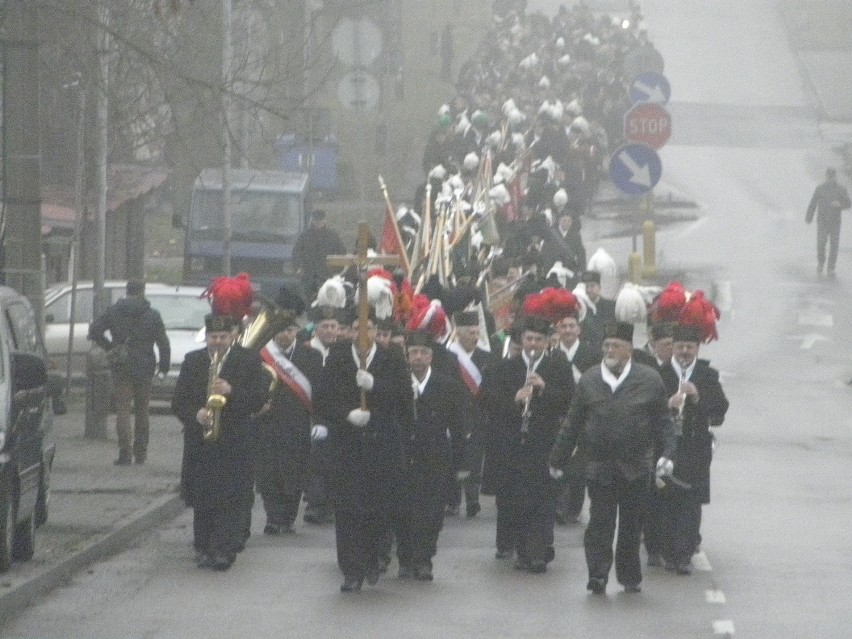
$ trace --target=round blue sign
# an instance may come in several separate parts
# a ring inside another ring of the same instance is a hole
[[[642,195],[652,190],[659,181],[662,173],[662,166],[660,158],[654,149],[644,144],[635,143],[623,145],[614,151],[610,158],[609,171],[613,184],[621,191],[628,195]]]
[[[665,104],[669,101],[671,94],[671,89],[670,84],[666,77],[660,73],[653,71],[649,71],[635,76],[631,82],[629,93],[630,98],[633,104],[648,102],[661,104]]]

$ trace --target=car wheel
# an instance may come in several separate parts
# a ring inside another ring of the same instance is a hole
[[[42,466],[42,472],[34,515],[34,522],[36,527],[43,525],[48,520],[48,511],[50,495],[51,464]]]
[[[10,569],[12,562],[12,553],[14,537],[15,521],[15,511],[14,494],[8,494],[5,499],[0,499],[0,504],[6,503],[0,507],[0,527],[3,527],[0,531],[0,573],[5,573]]]
[[[13,541],[12,558],[18,561],[27,561],[33,558],[34,553],[35,525],[34,516],[32,513],[27,519],[16,527]]]

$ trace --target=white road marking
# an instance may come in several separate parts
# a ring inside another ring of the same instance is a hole
[[[734,625],[732,620],[714,620],[713,623],[713,628],[714,634],[721,635],[733,636],[735,632]]]
[[[707,572],[712,571],[712,567],[706,555],[702,550],[692,556],[692,564],[695,569],[701,571]]]
[[[822,327],[827,328],[834,327],[832,314],[826,312],[814,305],[812,305],[800,313],[798,317],[798,324],[801,325]]]
[[[705,590],[705,598],[707,603],[722,604],[726,603],[726,598],[722,590]]]
[[[817,333],[810,333],[812,334],[787,336],[789,340],[801,341],[800,349],[805,350],[811,349],[817,341],[829,341],[829,338],[826,337]]]

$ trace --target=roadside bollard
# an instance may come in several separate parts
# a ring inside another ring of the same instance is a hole
[[[635,284],[641,283],[642,275],[642,256],[637,252],[633,252],[629,254],[628,261],[628,280]]]
[[[656,252],[655,229],[654,221],[648,220],[643,223],[643,264],[642,273],[645,278],[653,278],[656,274]]]
[[[107,419],[111,408],[112,386],[111,374],[104,351],[99,348],[93,348],[86,354],[86,380],[84,434],[85,438],[107,439]]]

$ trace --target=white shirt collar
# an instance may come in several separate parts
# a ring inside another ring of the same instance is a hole
[[[542,353],[530,367],[530,359],[526,352],[527,351],[522,350],[521,353],[523,360],[527,366],[528,370],[535,371],[542,360],[544,355],[544,350]]]
[[[319,339],[317,336],[313,336],[310,341],[311,347],[319,351],[323,359],[323,363],[325,363],[329,350]]]
[[[430,379],[432,370],[430,365],[422,381],[419,381],[412,373],[412,385],[415,392],[415,398],[423,395],[423,394]]]
[[[684,371],[681,367],[677,361],[673,356],[670,362],[672,366],[679,378],[683,381],[687,381],[689,380],[697,362],[697,357]]]
[[[377,350],[377,346],[374,341],[367,355],[365,363],[365,369],[369,368]],[[351,347],[353,356],[356,366],[360,367],[360,359],[355,343],[353,342]]]
[[[630,371],[632,362],[632,359],[626,363],[624,368],[617,379],[611,370],[602,362],[601,363],[602,378],[604,382],[608,384],[613,392],[620,386]]]
[[[575,341],[571,347],[565,347],[563,342],[560,341],[560,346],[561,350],[565,353],[569,361],[573,362],[573,358],[574,358],[578,349],[580,342],[579,340],[575,340]]]

